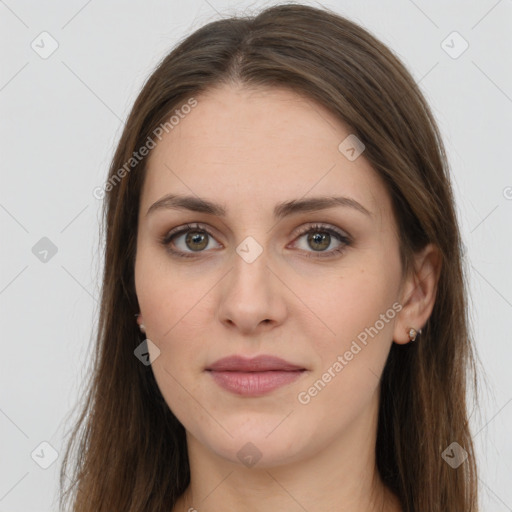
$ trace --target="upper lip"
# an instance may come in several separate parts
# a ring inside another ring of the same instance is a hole
[[[291,363],[280,358],[268,355],[262,355],[252,358],[248,358],[241,356],[235,355],[220,359],[207,367],[206,370],[215,371],[261,372],[264,371],[290,371],[305,370],[305,368]]]

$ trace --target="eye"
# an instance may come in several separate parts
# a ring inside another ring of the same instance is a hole
[[[161,242],[171,254],[181,257],[194,257],[194,252],[204,252],[203,250],[208,247],[210,239],[213,240],[213,236],[209,231],[198,224],[194,225],[188,224],[185,226],[172,230],[161,239]],[[185,235],[184,241],[185,249],[176,250],[170,247],[173,245],[177,245],[175,240],[180,238]],[[187,248],[192,250],[187,253]]]
[[[209,242],[214,239],[212,234],[205,228],[199,224],[189,224],[172,230],[161,238],[160,242],[166,249],[170,253],[179,257],[192,258],[196,256],[194,253],[202,253],[209,246]],[[352,243],[350,237],[332,227],[318,224],[301,229],[296,239],[300,239],[307,235],[306,242],[307,246],[313,249],[311,252],[304,248],[307,257],[331,257],[341,253]],[[324,250],[331,245],[333,239],[339,243],[337,247],[328,251]],[[181,248],[179,246],[179,239],[184,236],[183,244]],[[173,246],[178,247],[178,250],[171,247]]]
[[[305,240],[306,246],[313,249],[312,253],[306,249],[306,257],[331,257],[342,253],[346,248],[346,247],[351,245],[351,239],[346,235],[337,229],[331,227],[317,224],[302,229],[299,233],[298,240],[306,235],[307,235]],[[330,246],[334,238],[339,244],[336,248],[326,251],[325,249]]]

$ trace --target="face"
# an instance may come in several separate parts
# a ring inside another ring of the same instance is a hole
[[[147,336],[160,350],[151,367],[167,404],[193,439],[211,454],[238,463],[253,452],[262,468],[308,458],[333,443],[346,438],[357,424],[369,425],[375,418],[380,377],[391,346],[399,304],[401,275],[398,240],[390,198],[381,180],[362,154],[358,158],[350,131],[325,108],[285,89],[251,89],[225,86],[196,97],[197,105],[162,138],[150,155],[140,204],[135,275],[136,291]],[[214,202],[223,212],[208,208],[198,211],[164,200],[169,194]],[[286,361],[290,366],[264,359],[250,366],[214,366],[218,359],[239,355],[245,360],[260,356],[272,356]],[[301,201],[334,197],[346,198],[326,206],[310,202],[298,208]]]

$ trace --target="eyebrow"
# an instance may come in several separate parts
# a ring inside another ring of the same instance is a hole
[[[274,218],[278,220],[290,215],[303,212],[308,212],[317,211],[340,206],[352,208],[372,218],[372,213],[357,201],[349,197],[341,196],[335,196],[333,197],[315,197],[291,200],[276,204],[274,208]],[[187,210],[214,215],[220,217],[225,217],[227,213],[226,208],[222,205],[199,197],[174,194],[168,194],[151,205],[146,214],[146,216],[153,212],[163,209],[170,209]]]

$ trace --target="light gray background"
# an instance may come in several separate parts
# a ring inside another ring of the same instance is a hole
[[[0,0],[0,31],[2,54],[0,80],[2,185],[0,189],[0,217],[3,246],[0,277],[0,301],[2,316],[0,423],[0,512],[56,511],[57,481],[65,434],[73,418],[67,416],[78,398],[91,349],[91,329],[96,326],[101,268],[98,228],[100,204],[92,195],[93,188],[102,185],[124,121],[141,86],[162,56],[183,36],[221,16],[252,11],[276,2],[228,2],[223,0],[165,1],[52,1]],[[509,321],[512,315],[511,241],[512,201],[511,143],[512,127],[512,0],[452,1],[400,0],[352,2],[339,0],[323,4],[365,26],[399,55],[421,86],[438,120],[449,154],[462,230],[471,272],[472,307],[471,312],[478,351],[487,374],[481,417],[474,413],[472,426],[479,454],[483,511],[512,511],[512,403],[512,347]],[[42,263],[31,250],[42,237],[48,237],[59,251]],[[46,30],[60,46],[45,60],[31,48],[32,41],[48,50],[51,41],[37,36]],[[470,45],[457,59],[445,52],[447,43],[457,53],[462,40],[445,39],[456,30]],[[48,469],[43,469],[32,459],[50,461],[51,450],[41,442],[48,442],[60,455]]]

